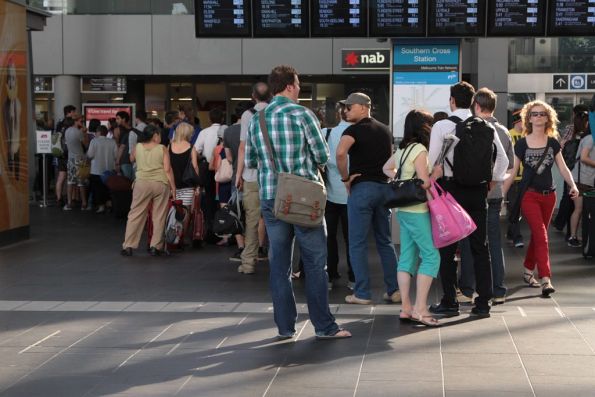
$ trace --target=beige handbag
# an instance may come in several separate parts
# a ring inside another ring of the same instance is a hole
[[[233,173],[233,167],[230,161],[226,159],[222,159],[216,172],[214,178],[216,182],[221,183],[226,183],[231,181]]]
[[[303,177],[288,173],[278,172],[275,163],[267,127],[265,120],[264,111],[260,111],[259,116],[260,126],[270,159],[273,171],[278,174],[277,190],[274,205],[274,216],[279,220],[302,227],[316,227],[321,225],[324,218],[324,214],[326,203],[326,189],[323,183],[307,179]]]

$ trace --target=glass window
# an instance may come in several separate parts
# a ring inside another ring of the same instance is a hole
[[[512,114],[516,111],[521,109],[527,103],[531,101],[535,100],[536,96],[534,93],[515,93],[511,94],[508,94],[507,111],[507,116],[508,122],[507,124],[508,128],[512,128]]]
[[[557,112],[560,123],[557,128],[561,134],[565,127],[571,123],[573,114],[572,110],[574,106],[575,94],[569,94],[565,95],[563,94],[547,94],[546,97],[546,102],[552,106]]]
[[[209,84],[200,83],[196,84],[195,91],[198,112],[197,113],[201,123],[201,127],[204,128],[210,126],[211,122],[208,115],[209,111],[216,107],[218,107],[225,112],[227,110],[226,103],[226,85],[222,81],[221,83]]]
[[[512,38],[509,43],[509,73],[576,73],[595,72],[595,37],[573,37],[545,38]]]
[[[167,94],[167,85],[164,83],[145,83],[145,108],[149,117],[157,117],[163,121],[165,114],[166,110]]]

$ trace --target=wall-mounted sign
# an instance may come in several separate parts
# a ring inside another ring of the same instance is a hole
[[[431,40],[411,39],[401,39],[393,41],[392,78],[392,110],[391,117],[394,137],[403,137],[404,120],[408,112],[413,109],[424,109],[432,113],[439,111],[449,111],[448,106],[450,94],[450,86],[460,81],[460,40],[435,39]]]
[[[126,78],[117,76],[104,76],[100,77],[81,77],[81,93],[126,93],[127,89],[127,85]]]
[[[48,93],[54,93],[53,77],[45,76],[35,76],[33,79],[34,89],[34,93],[41,93],[39,94]]]
[[[52,145],[51,141],[52,131],[36,131],[36,154],[52,154],[51,145]]]
[[[389,49],[342,49],[341,53],[342,61],[341,66],[342,70],[390,70],[390,62],[391,58]]]
[[[84,103],[82,106],[84,117],[86,121],[87,127],[91,119],[98,119],[102,125],[108,125],[108,120],[111,118],[115,118],[117,113],[121,111],[125,111],[131,116],[131,120],[134,120],[135,108],[134,104],[119,103],[105,104],[100,104]]]

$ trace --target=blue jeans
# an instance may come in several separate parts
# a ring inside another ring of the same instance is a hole
[[[355,296],[362,299],[371,299],[368,263],[368,246],[367,239],[371,226],[375,237],[377,250],[380,257],[384,275],[384,282],[389,296],[398,289],[396,277],[397,267],[397,258],[391,238],[390,223],[390,210],[385,208],[384,204],[390,188],[388,184],[373,182],[360,182],[352,187],[348,202],[349,244],[349,251],[356,282],[354,292]]]
[[[295,326],[297,318],[297,312],[291,280],[292,245],[294,235],[299,244],[304,267],[307,300],[309,316],[317,335],[332,335],[339,329],[334,317],[330,311],[328,301],[328,279],[325,267],[327,258],[326,235],[326,226],[324,222],[319,227],[309,228],[297,226],[279,220],[273,215],[274,205],[274,200],[261,200],[261,210],[269,240],[269,259],[270,275],[269,284],[272,296],[274,311],[274,319],[280,335],[288,336],[296,333]]]
[[[488,202],[488,210],[487,231],[492,270],[493,296],[498,297],[505,297],[508,288],[504,285],[505,267],[505,263],[501,243],[500,214],[502,199],[490,199]],[[475,278],[474,276],[473,257],[471,253],[468,239],[464,239],[461,243],[461,271],[459,284],[462,293],[467,296],[472,296],[475,289],[474,282]]]

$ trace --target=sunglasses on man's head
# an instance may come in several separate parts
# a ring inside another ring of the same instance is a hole
[[[530,112],[530,116],[533,117],[547,117],[548,115],[548,113],[546,112]]]

